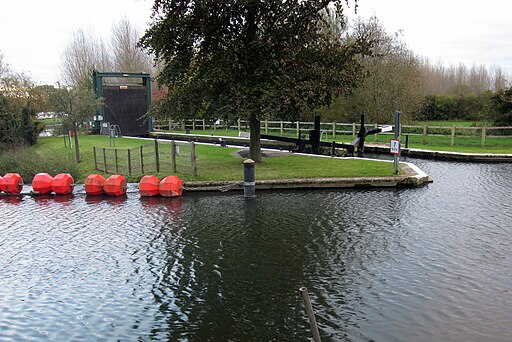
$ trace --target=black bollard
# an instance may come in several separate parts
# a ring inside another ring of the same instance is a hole
[[[248,159],[244,161],[244,197],[248,198],[252,198],[256,196],[255,193],[255,163],[252,159]]]

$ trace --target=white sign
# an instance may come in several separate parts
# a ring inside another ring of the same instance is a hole
[[[400,152],[400,140],[396,139],[391,139],[390,142],[390,154],[399,154]]]

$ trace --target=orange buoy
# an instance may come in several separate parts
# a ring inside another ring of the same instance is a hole
[[[71,194],[73,192],[74,186],[74,180],[70,174],[68,173],[61,173],[56,175],[53,179],[52,184],[52,191],[59,195]]]
[[[34,177],[32,181],[32,187],[34,191],[38,192],[42,195],[47,194],[52,192],[52,185],[53,177],[47,173],[39,173],[34,176]]]
[[[91,174],[86,178],[85,185],[85,191],[87,195],[94,195],[96,196],[105,194],[103,188],[105,183],[105,179],[103,176],[96,174]]]
[[[121,175],[111,175],[106,181],[103,187],[104,192],[108,195],[111,196],[121,196],[125,194],[126,194],[127,184],[125,177]]]
[[[21,176],[17,173],[8,173],[3,177],[2,182],[2,189],[5,193],[16,194],[21,192],[23,187],[23,180]]]
[[[181,180],[176,176],[166,176],[159,184],[159,192],[162,196],[167,197],[172,197],[181,196],[182,194],[183,186]]]
[[[141,196],[149,197],[150,196],[154,196],[159,194],[159,185],[160,181],[158,177],[151,175],[146,175],[141,178],[139,185],[139,192]]]

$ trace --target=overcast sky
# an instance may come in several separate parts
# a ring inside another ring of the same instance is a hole
[[[502,67],[507,73],[512,74],[512,3],[506,0],[489,0],[485,1],[467,0],[432,0],[428,1],[400,0],[359,0],[358,14],[366,18],[375,15],[390,34],[402,29],[404,40],[415,53],[429,58],[431,62],[441,61],[448,65],[463,63],[469,66],[473,64],[497,65]],[[146,0],[89,0],[85,1],[55,0],[26,0],[22,1],[8,0],[0,0],[0,49],[5,59],[15,71],[28,73],[39,84],[55,84],[59,79],[60,56],[65,46],[70,40],[73,32],[80,28],[91,29],[108,39],[113,24],[125,16],[142,30],[146,28],[150,20],[150,9],[153,2]],[[353,9],[349,9],[347,13],[354,19]]]

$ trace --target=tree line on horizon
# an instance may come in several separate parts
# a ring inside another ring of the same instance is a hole
[[[0,143],[15,144],[21,130],[31,131],[34,138],[24,140],[33,143],[41,126],[34,120],[36,111],[69,110],[63,105],[75,100],[84,104],[84,108],[69,118],[70,127],[77,129],[89,117],[92,106],[85,106],[95,101],[91,81],[91,70],[125,72],[144,72],[152,75],[155,87],[153,114],[160,117],[221,118],[232,120],[236,117],[252,118],[257,121],[264,118],[311,121],[314,114],[320,114],[324,121],[357,122],[360,114],[364,112],[369,122],[390,123],[395,110],[401,110],[406,121],[423,120],[478,120],[500,125],[512,125],[510,77],[499,66],[467,65],[445,66],[416,55],[404,42],[400,33],[388,34],[376,17],[348,22],[345,14],[347,10],[345,1],[292,1],[285,4],[279,1],[247,1],[247,5],[232,6],[232,1],[217,3],[195,0],[181,1],[157,0],[153,8],[153,23],[143,35],[126,17],[113,26],[109,42],[90,31],[77,30],[62,52],[61,69],[61,84],[37,86],[28,76],[10,70],[0,53]],[[183,9],[182,3],[188,4],[190,10]]]

